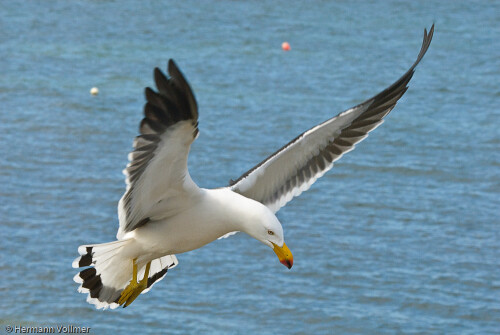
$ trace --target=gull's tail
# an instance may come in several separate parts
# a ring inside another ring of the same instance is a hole
[[[74,281],[82,285],[78,288],[79,293],[88,293],[87,302],[93,304],[99,309],[115,308],[119,306],[118,301],[122,292],[132,279],[133,267],[133,260],[127,256],[127,247],[134,239],[126,239],[103,244],[85,245],[79,247],[78,251],[81,256],[74,260],[72,264],[73,268],[86,268],[74,276]],[[175,255],[168,255],[152,260],[148,279],[147,288],[141,293],[145,293],[150,290],[154,283],[162,279],[165,275],[167,270],[177,265],[178,262]],[[138,270],[138,278],[143,278],[145,270],[145,263]]]

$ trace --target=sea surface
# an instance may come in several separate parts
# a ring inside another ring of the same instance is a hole
[[[0,7],[0,335],[8,331],[7,327],[66,325],[90,327],[92,334],[500,334],[500,1],[19,1],[1,1]],[[196,184],[209,189],[226,185],[300,133],[383,90],[402,75],[418,55],[424,29],[436,24],[431,47],[416,71],[408,91],[382,125],[311,188],[277,212],[296,263],[290,271],[281,265],[270,249],[242,233],[177,257],[181,263],[150,291],[125,309],[98,311],[78,293],[71,264],[81,244],[114,241],[118,223],[115,207],[125,188],[122,172],[142,115],[144,87],[153,85],[153,67],[165,69],[168,59],[173,57],[192,85],[198,100],[201,132],[190,153],[189,170]],[[287,40],[292,48],[286,53],[280,47]],[[90,96],[89,89],[99,87],[99,96]]]

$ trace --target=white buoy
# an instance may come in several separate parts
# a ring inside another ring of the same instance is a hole
[[[90,90],[90,94],[94,96],[98,95],[99,91],[97,87],[92,87]]]

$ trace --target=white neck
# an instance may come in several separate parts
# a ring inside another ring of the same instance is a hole
[[[255,229],[258,228],[258,222],[265,211],[269,211],[264,205],[251,199],[247,198],[228,189],[221,188],[219,189],[207,190],[206,194],[210,199],[209,203],[213,206],[219,207],[221,211],[215,211],[221,214],[217,219],[218,222],[213,222],[213,224],[220,227],[218,230],[221,236],[234,231],[239,231],[247,233],[251,236],[255,236]]]

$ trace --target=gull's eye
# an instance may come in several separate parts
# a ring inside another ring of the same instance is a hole
[[[274,232],[271,230],[269,230],[267,231],[269,235],[274,235]]]

